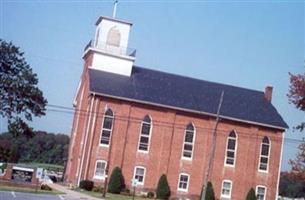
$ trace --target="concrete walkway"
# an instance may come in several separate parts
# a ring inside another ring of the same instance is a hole
[[[93,197],[86,194],[74,191],[70,189],[69,188],[69,187],[53,183],[55,184],[49,184],[50,187],[61,192],[66,193],[62,195],[59,195],[62,200],[103,200],[105,199]]]

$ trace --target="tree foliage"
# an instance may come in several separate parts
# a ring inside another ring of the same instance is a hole
[[[289,99],[289,102],[295,105],[297,109],[300,109],[301,111],[305,111],[305,73],[303,74],[296,74],[296,75],[289,73],[290,77],[290,82],[289,91],[287,95]],[[301,122],[301,124],[297,125],[296,128],[297,129],[301,131],[303,131],[305,127],[305,122]]]
[[[209,181],[207,184],[207,186],[205,200],[215,200],[215,198],[216,200],[215,195],[212,183]]]
[[[165,174],[163,174],[160,178],[158,182],[156,193],[157,197],[157,199],[168,199],[170,196],[170,190],[167,178]]]
[[[19,162],[24,163],[36,162],[41,163],[55,164],[64,165],[64,159],[66,159],[68,155],[69,139],[68,135],[61,134],[45,133],[47,132],[37,131],[34,136],[30,138],[24,135],[20,135],[20,136],[16,138],[10,133],[6,133],[0,134],[0,162],[10,162],[15,163]]]
[[[304,142],[300,144],[299,143],[298,150],[295,160],[294,158],[294,160],[290,160],[289,163],[292,167],[292,170],[296,172],[303,173],[305,174],[305,142]]]
[[[256,200],[257,199],[256,196],[255,192],[253,188],[251,188],[248,193],[246,197],[246,200]]]
[[[19,133],[28,134],[33,133],[30,128],[24,120],[32,121],[32,117],[45,115],[45,107],[48,101],[43,96],[42,91],[37,87],[38,81],[37,74],[34,74],[30,66],[26,61],[24,57],[24,53],[19,50],[19,47],[14,46],[11,42],[9,44],[0,38],[0,107],[0,116],[8,119],[8,127],[9,131],[15,134],[21,134]]]
[[[119,194],[124,187],[124,180],[121,169],[119,167],[115,167],[112,172],[109,182],[108,188],[108,192],[116,194]]]
[[[305,177],[304,173],[297,172],[291,171],[293,172],[282,172],[281,174],[279,188],[279,193],[281,196],[293,198],[297,198],[304,197],[305,195]]]

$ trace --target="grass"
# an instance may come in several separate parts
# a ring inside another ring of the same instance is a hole
[[[107,193],[105,199],[110,200],[131,200],[134,198],[132,196],[128,196],[124,195],[116,194]],[[79,192],[98,198],[101,198],[102,197],[102,193],[94,192],[90,191],[82,190],[78,188],[73,190]],[[146,198],[140,197],[136,197],[133,199],[138,200],[143,200],[148,198]]]
[[[48,191],[39,189],[36,191],[35,189],[31,188],[22,187],[14,186],[6,186],[0,185],[0,191],[7,191],[22,192],[29,193],[46,194],[55,194],[53,195],[61,194],[65,194],[61,192],[53,189],[52,191]]]

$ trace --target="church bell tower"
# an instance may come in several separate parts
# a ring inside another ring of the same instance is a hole
[[[136,50],[128,47],[128,42],[130,30],[132,24],[123,20],[119,20],[115,18],[116,6],[115,2],[113,17],[106,17],[102,16],[97,20],[96,25],[96,30],[94,39],[89,42],[84,51],[84,58],[87,54],[91,53],[93,54],[92,59],[92,63],[90,68],[103,71],[117,74],[126,76],[130,76],[132,71],[132,67],[134,63],[136,54]]]

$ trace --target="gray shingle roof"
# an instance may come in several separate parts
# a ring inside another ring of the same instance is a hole
[[[125,99],[133,101],[141,102],[181,109],[188,111],[216,115],[220,96],[223,90],[224,94],[223,102],[220,113],[221,117],[237,120],[247,121],[250,123],[260,124],[264,126],[268,126],[280,128],[288,128],[288,126],[272,104],[265,99],[263,92],[222,84],[201,80],[191,78],[148,69],[134,66],[131,77],[124,76],[92,69],[89,70],[90,84],[90,91],[102,95]]]

